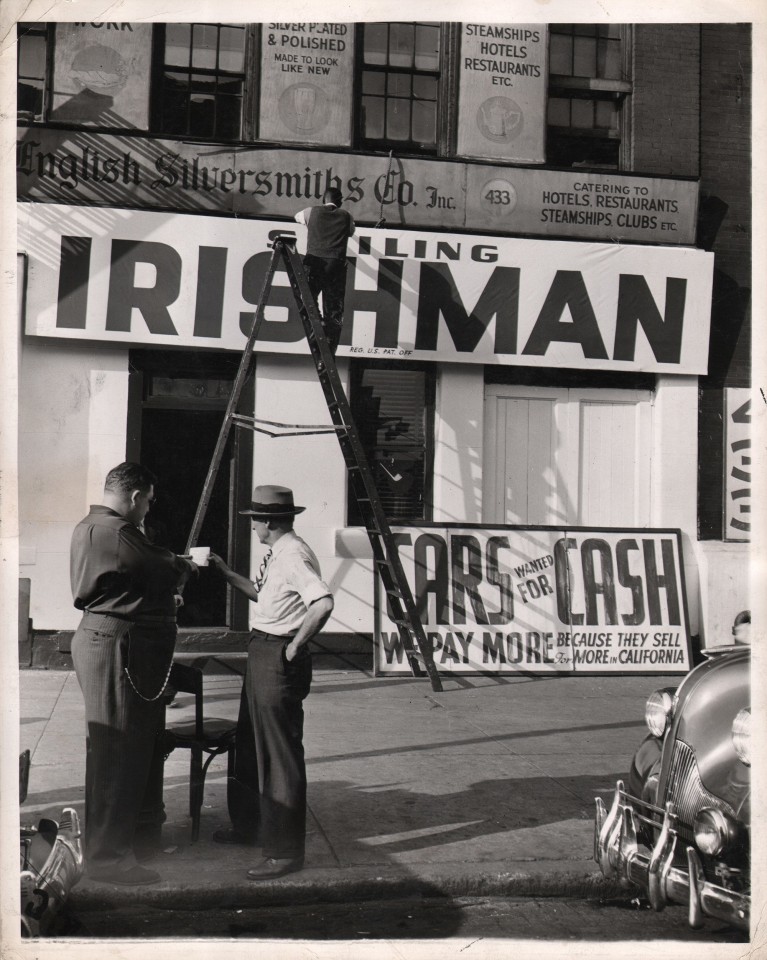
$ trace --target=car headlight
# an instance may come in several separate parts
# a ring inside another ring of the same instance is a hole
[[[750,738],[751,730],[751,713],[750,708],[744,708],[734,717],[731,734],[733,746],[738,757],[745,764],[750,766],[751,748]]]
[[[697,846],[704,854],[712,856],[720,855],[732,842],[736,834],[736,825],[723,813],[714,807],[708,807],[700,810],[694,819],[694,833]]]
[[[673,700],[672,691],[662,689],[654,692],[647,700],[645,710],[645,720],[648,728],[655,737],[662,738],[673,712]]]

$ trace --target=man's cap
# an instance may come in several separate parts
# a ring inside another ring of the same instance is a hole
[[[307,508],[294,505],[293,491],[285,487],[273,485],[257,485],[253,491],[250,507],[239,511],[240,515],[250,515],[259,519],[290,517],[302,512]]]

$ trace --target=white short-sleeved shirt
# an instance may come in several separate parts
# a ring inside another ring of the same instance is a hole
[[[332,595],[329,587],[321,578],[320,566],[316,556],[309,546],[291,530],[281,536],[272,547],[272,554],[258,598],[251,608],[251,626],[255,629],[281,636],[290,637],[296,634],[311,603],[324,597]]]

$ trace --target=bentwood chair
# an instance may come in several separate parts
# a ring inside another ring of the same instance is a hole
[[[175,749],[188,749],[190,753],[190,786],[189,811],[192,822],[192,842],[198,841],[205,779],[209,766],[214,758],[223,754],[227,754],[227,775],[231,778],[234,773],[234,759],[235,737],[237,724],[235,720],[203,716],[203,672],[199,667],[173,662],[167,686],[174,691],[192,694],[194,698],[194,719],[167,723],[165,729],[165,758]]]

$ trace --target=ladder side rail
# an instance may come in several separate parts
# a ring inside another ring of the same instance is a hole
[[[415,606],[411,591],[368,464],[366,454],[360,442],[357,429],[331,352],[324,335],[318,311],[297,252],[286,243],[277,241],[274,246],[282,251],[289,279],[294,290],[312,354],[315,360],[332,418],[347,427],[346,436],[338,436],[347,466],[359,464],[361,479],[365,487],[368,502],[378,531],[385,545],[387,558],[402,595],[407,616],[434,689],[441,690],[441,683],[432,658],[429,644]],[[344,441],[348,442],[352,452],[346,451]]]
[[[185,549],[186,554],[196,544],[199,537],[231,429],[234,415],[246,381],[256,341],[263,321],[266,302],[270,292],[279,257],[279,251],[275,248],[266,274],[257,306],[253,324],[235,378],[219,434],[203,487]]]

